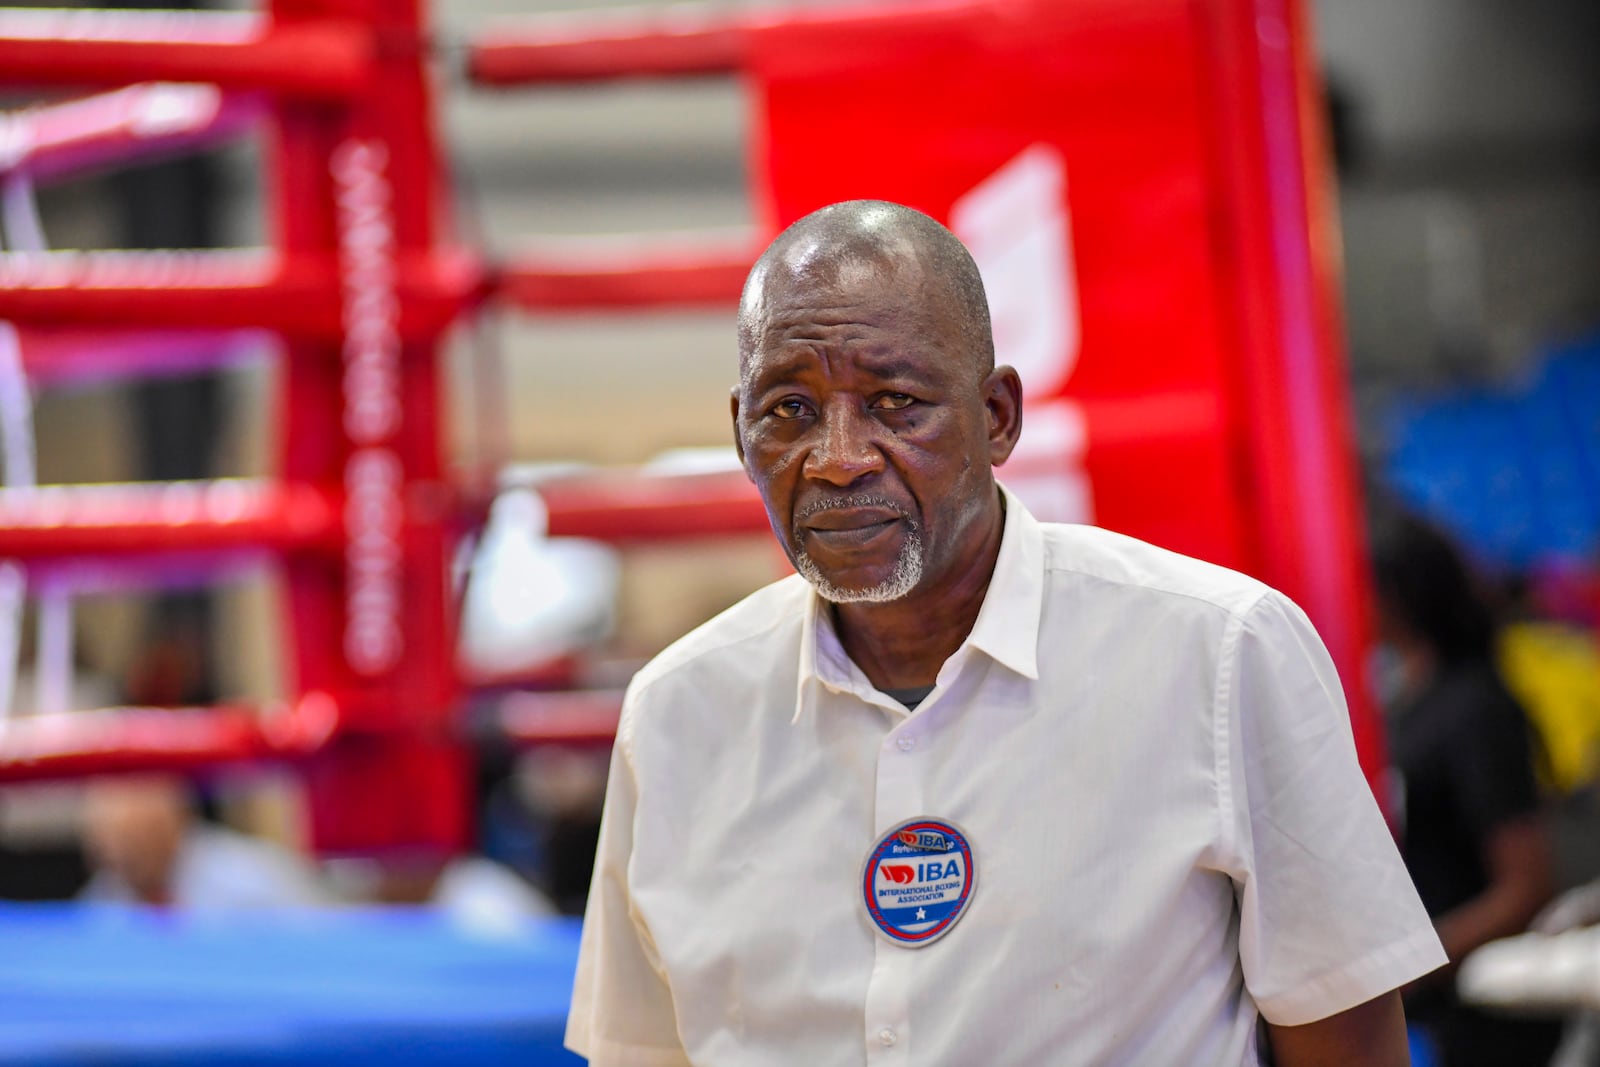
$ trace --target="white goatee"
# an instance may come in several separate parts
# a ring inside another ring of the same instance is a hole
[[[881,603],[897,600],[907,595],[921,580],[925,563],[923,545],[916,526],[908,523],[907,533],[892,570],[883,580],[873,586],[857,589],[847,589],[837,586],[824,576],[814,560],[797,544],[795,563],[798,573],[808,581],[824,599],[834,603]]]

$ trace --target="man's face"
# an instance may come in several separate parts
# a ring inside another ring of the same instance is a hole
[[[968,348],[949,293],[914,264],[859,259],[845,261],[821,277],[796,277],[778,267],[766,282],[765,297],[733,400],[736,437],[746,469],[762,495],[774,530],[795,568],[832,601],[887,601],[921,590],[937,590],[980,546],[985,532],[977,520],[994,495],[990,463],[1003,461],[1012,442],[995,440],[986,400],[986,369]]]
[[[124,780],[111,779],[94,782],[87,791],[84,808],[85,848],[93,864],[118,876],[142,900],[149,903],[166,903],[189,818],[180,784],[160,778],[133,778]]]

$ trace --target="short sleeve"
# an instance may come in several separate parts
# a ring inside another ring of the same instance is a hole
[[[659,969],[652,939],[633,909],[628,877],[638,806],[637,781],[628,752],[626,727],[631,716],[627,701],[612,756],[594,873],[584,918],[573,996],[565,1034],[565,1045],[597,1067],[684,1067],[688,1062],[678,1038],[670,990]]]
[[[1342,689],[1328,654],[1304,614],[1283,596],[1269,592],[1230,624],[1223,643],[1216,693],[1221,834],[1239,905],[1239,952],[1246,986],[1267,1022],[1299,1026],[1346,1010],[1445,964],[1446,958],[1357,761]]]

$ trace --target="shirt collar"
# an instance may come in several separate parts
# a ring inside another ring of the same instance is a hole
[[[871,703],[877,703],[892,711],[904,709],[886,695],[879,693],[844,649],[835,629],[829,604],[808,585],[802,632],[794,721],[798,721],[812,701],[815,687],[820,685],[836,692],[851,693]]]
[[[1006,508],[1006,518],[998,560],[977,619],[966,643],[987,653],[991,658],[1031,680],[1038,680],[1037,653],[1044,588],[1043,559],[1043,534],[1037,521],[1008,489],[1001,485]]]
[[[951,658],[952,664],[960,659],[967,646],[976,648],[1008,668],[1032,680],[1038,679],[1037,658],[1038,632],[1043,596],[1043,537],[1037,521],[1007,488],[1000,486],[1006,509],[999,555],[977,619],[963,646]],[[870,700],[878,694],[840,645],[827,603],[812,590],[808,590],[801,634],[794,720],[798,721],[812,701],[813,683],[838,691],[851,692]],[[886,706],[899,707],[887,697],[881,698]]]

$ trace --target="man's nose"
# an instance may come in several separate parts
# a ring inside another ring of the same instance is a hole
[[[885,460],[875,438],[876,426],[871,418],[846,403],[827,408],[816,428],[816,441],[806,458],[803,469],[806,476],[842,487],[852,484],[864,476],[882,470]]]

